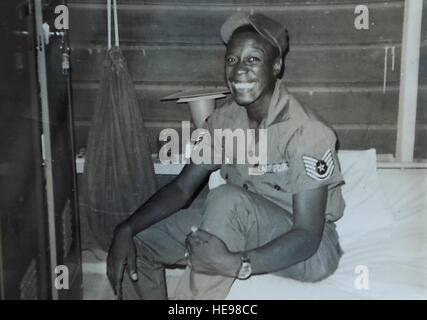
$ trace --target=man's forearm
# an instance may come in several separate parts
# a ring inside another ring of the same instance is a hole
[[[291,231],[261,247],[248,251],[248,256],[251,262],[252,269],[252,273],[256,274],[279,271],[280,270],[310,258],[316,251],[320,243],[320,239],[314,236],[308,231],[301,229],[292,229]]]
[[[170,183],[162,188],[132,214],[133,215],[119,225],[118,230],[122,228],[125,229],[133,235],[135,235],[143,230],[164,219],[183,207],[206,180],[209,175],[210,171],[202,166],[190,164],[185,166],[179,175]]]
[[[139,208],[127,219],[119,225],[119,228],[126,228],[130,229],[133,236],[154,224],[166,218],[184,206],[191,196],[187,194],[182,190],[180,189],[178,185],[172,182],[162,188]]]

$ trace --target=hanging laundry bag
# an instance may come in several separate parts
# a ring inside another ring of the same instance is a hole
[[[109,248],[115,227],[128,217],[150,197],[156,190],[156,182],[152,157],[149,151],[148,138],[144,125],[140,107],[132,80],[127,68],[126,61],[119,47],[116,0],[114,0],[115,46],[111,48],[110,21],[111,6],[109,0],[107,4],[108,12],[108,48],[103,66],[99,92],[96,102],[86,153],[84,173],[82,179],[80,209],[81,213],[86,215],[90,231],[100,247],[105,250]]]

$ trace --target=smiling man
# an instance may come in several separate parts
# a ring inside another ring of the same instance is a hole
[[[176,297],[180,299],[225,299],[236,277],[243,280],[257,274],[272,273],[302,281],[319,281],[331,275],[336,269],[342,254],[334,224],[343,214],[344,204],[340,187],[343,181],[335,148],[338,140],[332,129],[311,111],[301,106],[287,90],[280,78],[284,69],[284,58],[288,50],[287,30],[279,23],[261,14],[237,13],[227,20],[221,30],[221,35],[227,46],[225,58],[225,80],[232,94],[228,102],[213,113],[205,123],[205,128],[213,135],[214,129],[267,129],[267,162],[261,175],[248,175],[258,165],[229,163],[220,165],[211,164],[187,165],[175,180],[160,190],[123,223],[117,227],[107,261],[108,276],[117,294],[124,298],[163,299],[167,297],[164,268],[169,265],[187,266],[176,291]],[[182,209],[214,170],[220,169],[222,184],[210,191],[202,209]],[[210,143],[202,139],[200,143],[210,147]],[[125,266],[127,270],[123,279],[123,291],[121,283]]]

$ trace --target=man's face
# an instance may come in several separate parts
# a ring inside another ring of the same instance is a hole
[[[269,98],[274,88],[276,80],[274,69],[274,62],[278,57],[274,55],[274,51],[270,43],[257,33],[247,32],[242,32],[233,36],[228,44],[225,59],[225,80],[233,95],[234,99],[239,105],[248,106],[258,101],[262,101],[264,97]]]

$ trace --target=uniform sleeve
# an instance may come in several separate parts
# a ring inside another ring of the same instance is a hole
[[[286,150],[286,156],[288,163],[288,179],[290,179],[290,185],[293,194],[306,190],[313,189],[323,186],[328,186],[330,189],[343,183],[343,179],[339,162],[335,149],[336,137],[333,131],[318,121],[314,121],[302,125],[295,131],[288,144]]]

